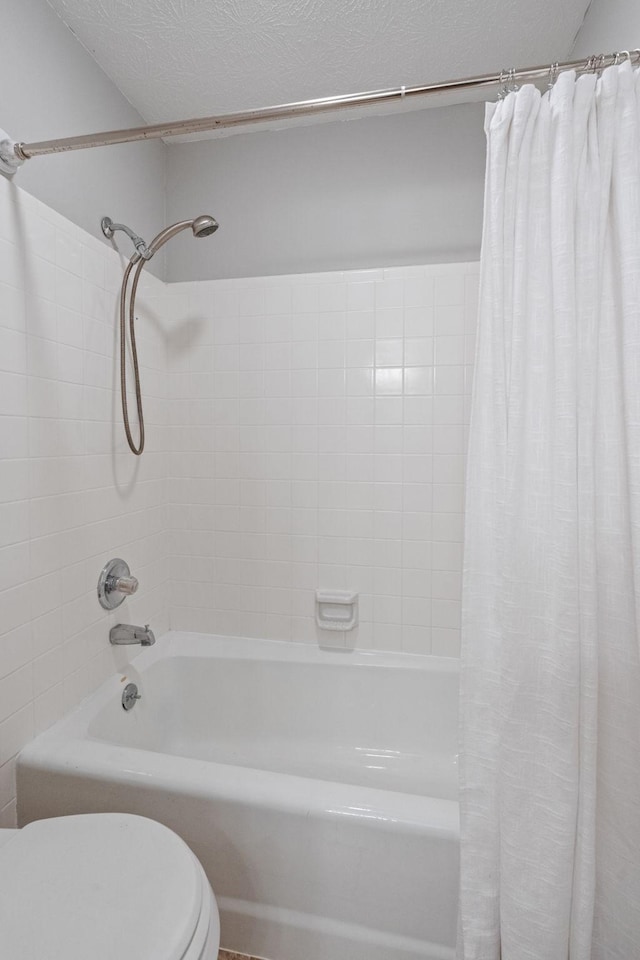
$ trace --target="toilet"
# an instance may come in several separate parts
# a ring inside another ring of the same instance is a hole
[[[216,901],[201,865],[186,844],[173,831],[150,819],[126,814],[108,813],[62,817],[34,822],[19,830],[0,830],[0,957],[4,960],[202,960],[217,960],[220,929]]]

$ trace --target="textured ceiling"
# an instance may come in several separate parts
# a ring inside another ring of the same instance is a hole
[[[201,115],[220,114],[274,104],[396,86],[413,85],[567,58],[590,0],[133,0],[47,0],[148,123]]]

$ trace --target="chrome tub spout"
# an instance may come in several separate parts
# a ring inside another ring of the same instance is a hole
[[[155,636],[148,624],[143,627],[141,626],[125,624],[118,624],[111,628],[109,636],[110,643],[114,645],[119,645],[140,644],[143,646],[149,646],[155,644]]]

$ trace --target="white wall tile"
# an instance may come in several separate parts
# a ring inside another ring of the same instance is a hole
[[[314,592],[318,587],[353,588],[361,593],[361,627],[350,638],[340,635],[333,643],[457,656],[465,441],[470,381],[464,376],[474,327],[478,266],[462,264],[402,269],[207,283],[212,301],[235,290],[243,317],[240,326],[205,319],[199,335],[203,343],[224,340],[212,355],[187,339],[177,369],[215,373],[199,386],[198,432],[193,431],[194,376],[172,380],[181,455],[173,471],[191,479],[188,487],[169,486],[169,524],[179,535],[173,547],[182,553],[176,569],[180,577],[187,555],[199,555],[196,590],[183,580],[181,603],[171,612],[173,626],[326,643],[314,624]],[[202,305],[205,284],[178,284],[190,315]],[[226,502],[218,515],[193,511],[194,498],[210,509]],[[213,461],[202,457],[204,448],[213,451]],[[195,475],[204,486],[193,486]]]
[[[6,230],[0,243],[0,655],[0,765],[0,803],[4,825],[15,816],[13,757],[35,733],[45,729],[101,682],[111,667],[107,633],[113,620],[96,604],[95,587],[100,569],[111,556],[123,555],[131,561],[142,585],[140,593],[122,617],[145,616],[160,632],[168,626],[168,612],[157,587],[165,580],[164,564],[157,562],[164,519],[156,513],[164,495],[148,496],[151,484],[164,485],[166,466],[155,428],[153,377],[165,378],[153,364],[164,364],[163,325],[141,335],[142,373],[148,396],[150,450],[137,475],[132,456],[125,456],[122,468],[114,463],[114,428],[117,449],[123,451],[118,407],[113,403],[114,315],[121,268],[118,255],[61,218],[44,217],[42,207],[0,177],[0,194],[11,189],[21,210],[21,233]],[[139,299],[143,314],[149,289],[161,295],[165,285],[150,277]]]

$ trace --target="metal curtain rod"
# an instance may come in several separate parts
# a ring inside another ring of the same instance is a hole
[[[206,132],[239,126],[326,113],[344,108],[373,105],[450,92],[456,92],[494,86],[498,84],[512,84],[549,78],[551,83],[561,71],[574,70],[578,73],[597,72],[626,58],[631,62],[640,63],[640,49],[605,55],[593,56],[587,59],[526,68],[426,85],[388,89],[310,100],[246,111],[84,135],[29,143],[16,143],[14,148],[17,158],[22,161],[33,157],[129,142]]]

